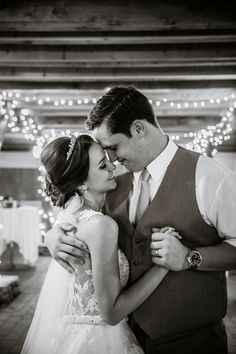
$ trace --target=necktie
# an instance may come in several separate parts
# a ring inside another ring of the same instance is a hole
[[[141,217],[148,206],[150,201],[150,187],[148,181],[150,177],[150,175],[147,169],[145,168],[144,168],[141,175],[141,185],[139,197],[136,212],[136,216],[135,221],[137,222]]]

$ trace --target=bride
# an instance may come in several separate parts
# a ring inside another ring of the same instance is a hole
[[[118,226],[112,218],[101,213],[105,192],[116,188],[116,182],[113,175],[114,165],[107,159],[101,146],[88,135],[81,135],[77,138],[61,137],[49,143],[42,151],[41,159],[46,171],[46,192],[51,198],[53,204],[62,208],[56,221],[61,224],[69,224],[74,226],[74,237],[79,229],[79,239],[83,241],[88,245],[91,257],[91,261],[79,266],[74,274],[69,273],[56,262],[52,260],[43,285],[35,313],[22,350],[21,354],[93,354],[97,353],[108,354],[139,354],[143,353],[127,322],[126,317],[145,301],[167,274],[168,270],[154,265],[146,274],[130,287],[125,289],[129,275],[129,266],[127,258],[118,248]]]

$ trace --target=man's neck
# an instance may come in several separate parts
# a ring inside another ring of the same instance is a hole
[[[167,146],[169,141],[169,137],[162,132],[158,132],[158,134],[153,135],[149,141],[148,147],[150,156],[149,157],[148,163],[145,165],[147,166],[161,154]]]

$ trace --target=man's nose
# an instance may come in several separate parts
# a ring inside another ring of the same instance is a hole
[[[117,160],[117,157],[114,151],[110,150],[107,149],[107,152],[110,162],[113,162]]]

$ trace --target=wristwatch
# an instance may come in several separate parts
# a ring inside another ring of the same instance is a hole
[[[190,271],[191,270],[195,270],[200,266],[202,259],[202,257],[199,251],[198,250],[189,248],[187,254],[185,258],[188,263]]]

